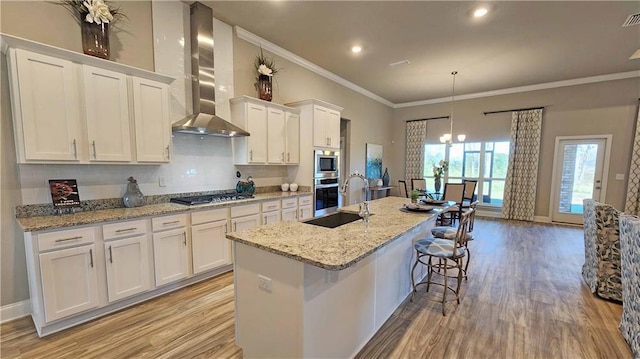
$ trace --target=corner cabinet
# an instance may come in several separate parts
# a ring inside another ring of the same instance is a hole
[[[162,163],[170,161],[170,132],[169,85],[174,79],[166,76],[74,52],[2,34],[1,39],[7,55],[17,158],[17,163],[78,163],[82,164],[99,163]]]
[[[301,117],[302,121],[305,125],[312,126],[313,134],[313,147],[332,149],[340,149],[340,121],[342,108],[338,106],[315,99],[311,99],[293,103],[288,103],[287,105],[301,110]]]
[[[238,165],[261,164],[294,165],[299,163],[300,153],[300,123],[299,110],[257,99],[245,96],[230,99],[232,121],[237,125],[245,129],[250,133],[250,137],[242,137],[234,138],[234,162]]]

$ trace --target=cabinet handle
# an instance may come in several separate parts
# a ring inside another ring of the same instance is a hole
[[[113,246],[109,246],[108,250],[109,249],[110,264],[111,263],[113,263],[112,247]]]
[[[329,145],[329,139],[327,136],[325,143],[326,141],[326,145]]]
[[[55,240],[55,243],[59,243],[68,241],[81,239],[84,237],[82,236],[74,236],[76,237],[72,237],[63,239],[59,239]]]
[[[225,222],[224,227],[224,233],[227,233],[227,225]]]
[[[116,233],[120,233],[130,231],[136,230],[139,228],[135,227],[130,227],[132,228],[120,229],[115,231]]]
[[[284,163],[285,159],[285,157],[284,154],[285,156],[284,152],[282,152],[281,157],[281,158]]]
[[[170,160],[170,146],[168,145],[166,146],[167,156],[167,160]]]
[[[269,208],[267,209],[274,209],[278,206],[276,205],[272,205],[267,207]]]
[[[250,150],[250,161],[254,160],[253,159],[253,152],[254,151]]]
[[[287,153],[287,162],[290,162],[290,153]]]
[[[93,155],[94,159],[97,159],[97,154],[95,140],[93,140],[92,143],[93,151]]]
[[[93,260],[92,249],[89,250],[90,258],[90,265],[92,269],[94,266]]]
[[[264,216],[264,224],[267,224],[267,216]]]
[[[236,231],[237,229],[237,222],[234,222],[233,225],[233,230]]]
[[[166,225],[175,224],[180,222],[180,220],[174,220],[176,221],[164,222],[163,221],[162,225]]]
[[[73,139],[72,146],[73,144],[73,154],[75,159],[77,159],[77,143],[76,139]]]
[[[186,232],[183,232],[183,236],[184,240],[183,242],[186,247],[187,245],[187,243]]]

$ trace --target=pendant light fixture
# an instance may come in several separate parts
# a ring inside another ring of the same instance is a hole
[[[450,132],[445,134],[440,137],[440,142],[451,146],[453,139],[453,123],[454,111],[455,89],[455,79],[458,72],[453,70],[452,74],[453,78],[452,90],[451,103],[450,118],[449,116],[450,122]],[[464,142],[466,135],[462,134],[458,134],[456,139],[460,142]]]

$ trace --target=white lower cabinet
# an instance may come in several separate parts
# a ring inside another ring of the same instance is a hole
[[[299,198],[299,213],[298,220],[301,221],[308,219],[313,218],[314,214],[313,203],[313,196],[303,196]]]
[[[150,289],[149,270],[148,241],[147,234],[135,237],[110,241],[104,244],[105,249],[108,299],[110,303],[136,294],[144,292]]]
[[[186,227],[175,229],[153,234],[155,281],[156,287],[174,282],[189,276],[189,252]]]
[[[42,285],[43,301],[46,322],[50,322],[64,317],[98,307],[99,303],[98,288],[98,279],[95,261],[95,244],[76,247],[39,254]]]
[[[260,226],[261,222],[260,215],[260,204],[249,204],[247,205],[235,206],[231,208],[231,219],[232,231],[239,231],[248,229]]]
[[[228,224],[229,210],[225,208],[192,213],[191,218],[192,223],[191,232],[193,267],[193,273],[196,274],[231,264],[231,247],[226,236],[228,229]]]
[[[297,221],[298,216],[297,214],[298,210],[297,206],[293,208],[282,209],[282,222],[293,221]]]

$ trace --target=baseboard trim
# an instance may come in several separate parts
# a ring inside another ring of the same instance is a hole
[[[501,212],[497,211],[490,211],[482,210],[478,209],[476,213],[477,216],[480,217],[498,218],[502,218],[502,216]]]
[[[546,216],[534,216],[534,222],[546,223],[550,223],[552,222],[550,217]]]
[[[27,316],[31,314],[31,303],[29,299],[13,303],[0,307],[0,323],[4,323],[12,320]]]

